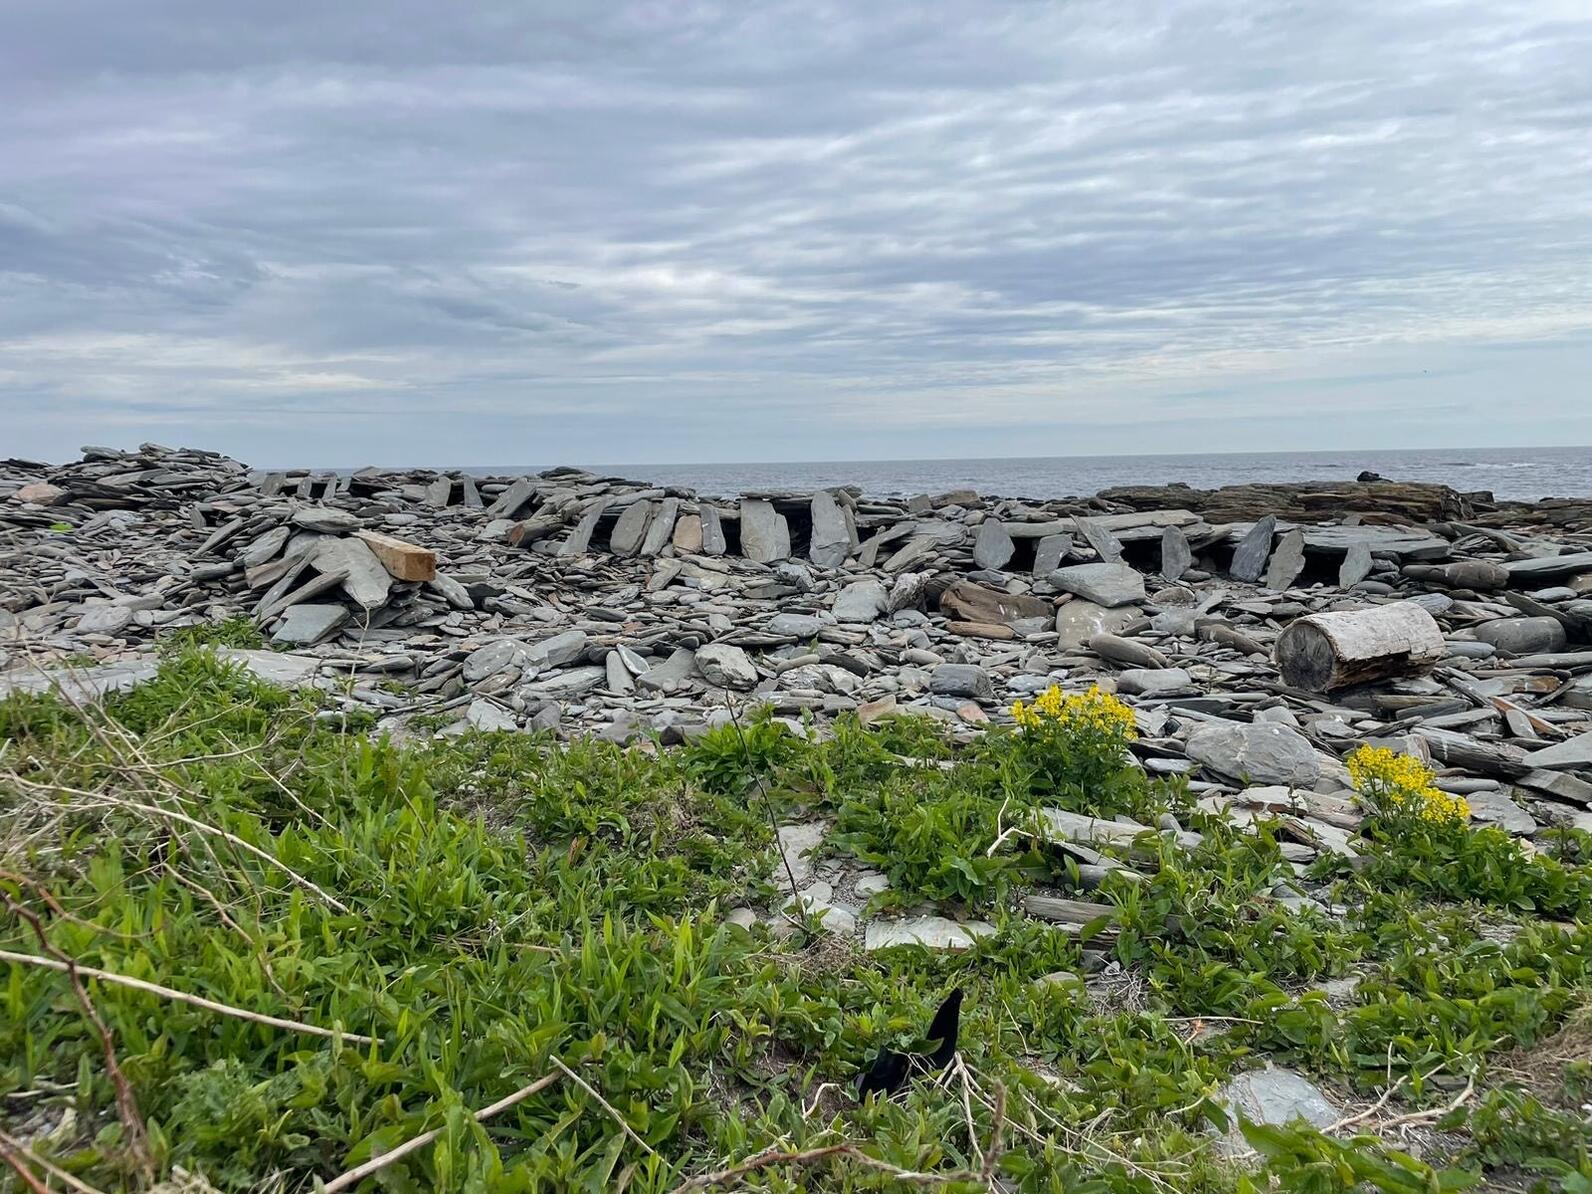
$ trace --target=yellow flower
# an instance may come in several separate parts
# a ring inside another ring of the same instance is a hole
[[[1435,773],[1417,757],[1398,754],[1387,748],[1361,746],[1346,759],[1346,765],[1355,787],[1368,798],[1401,810],[1431,824],[1468,821],[1470,814],[1469,805],[1463,798],[1443,791],[1435,786]]]

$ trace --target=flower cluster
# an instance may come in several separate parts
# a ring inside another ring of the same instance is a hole
[[[1018,699],[1011,708],[1011,715],[1018,726],[1028,730],[1038,730],[1050,724],[1069,730],[1098,732],[1106,735],[1119,736],[1126,742],[1137,737],[1135,720],[1130,708],[1114,696],[1094,686],[1082,694],[1063,694],[1059,686],[1053,685],[1028,704]]]
[[[1471,813],[1464,798],[1442,791],[1434,785],[1434,772],[1414,756],[1397,754],[1390,749],[1361,746],[1347,758],[1346,765],[1352,781],[1360,792],[1387,811],[1408,814],[1431,824],[1444,825],[1467,822]]]

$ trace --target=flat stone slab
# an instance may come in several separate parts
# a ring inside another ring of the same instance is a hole
[[[971,947],[978,939],[993,935],[996,931],[992,924],[979,920],[961,922],[940,916],[926,916],[901,920],[877,920],[867,924],[863,946],[870,952],[901,946],[913,945],[946,950],[963,950]]]
[[[1285,725],[1269,722],[1240,723],[1224,722],[1200,726],[1190,734],[1186,744],[1187,755],[1227,778],[1259,784],[1281,784],[1304,787],[1311,787],[1320,776],[1320,763],[1310,742],[1299,732]]]
[[[1592,732],[1582,734],[1541,750],[1533,751],[1526,756],[1526,760],[1532,767],[1550,770],[1592,768]]]
[[[305,603],[293,606],[288,609],[272,638],[275,643],[302,645],[313,645],[326,637],[343,625],[349,618],[349,610],[341,605]]]
[[[322,660],[314,656],[261,650],[222,648],[215,653],[223,660],[241,665],[259,680],[285,687],[297,687],[311,685],[318,675]]]
[[[1146,597],[1143,576],[1132,567],[1119,563],[1097,563],[1079,565],[1058,569],[1049,575],[1049,582],[1056,588],[1108,608],[1113,608],[1144,601]]]
[[[0,698],[15,693],[38,693],[56,691],[69,703],[78,704],[96,701],[109,692],[122,691],[154,678],[158,667],[157,661],[151,659],[126,661],[83,668],[29,669],[0,673]]]

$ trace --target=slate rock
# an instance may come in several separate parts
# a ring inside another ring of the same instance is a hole
[[[1125,670],[1116,677],[1117,693],[1129,695],[1159,696],[1191,691],[1194,687],[1190,674],[1184,668],[1141,668]]]
[[[696,663],[709,683],[717,687],[733,689],[750,689],[757,683],[760,677],[756,667],[743,649],[732,644],[716,643],[701,647],[695,652]]]
[[[757,499],[743,499],[740,504],[741,520],[741,544],[743,556],[752,561],[767,563],[790,557],[791,548],[788,524],[783,515],[779,514],[771,502]]]
[[[835,569],[847,559],[853,547],[851,532],[842,509],[828,490],[819,490],[811,497],[810,508],[812,523],[809,558],[816,566]]]
[[[1235,549],[1229,570],[1234,578],[1251,583],[1257,583],[1265,570],[1277,524],[1276,515],[1268,515],[1255,523],[1243,537]]]
[[[865,930],[864,949],[870,952],[906,945],[946,950],[961,950],[969,948],[979,939],[995,934],[994,926],[982,920],[959,922],[941,916],[925,916],[900,920],[876,920],[868,924]]]
[[[119,635],[133,622],[134,611],[131,607],[116,605],[88,606],[74,629],[79,633],[90,634]]]
[[[622,511],[610,535],[610,550],[617,555],[629,557],[639,554],[653,515],[654,507],[650,501],[639,500],[632,503]]]
[[[1527,764],[1536,769],[1557,770],[1592,768],[1592,732],[1587,732],[1548,747],[1530,752],[1526,757]]]
[[[989,674],[984,668],[969,664],[945,663],[935,667],[931,675],[930,689],[935,695],[970,698],[985,701],[992,700],[994,695],[993,683]]]
[[[342,626],[349,618],[349,610],[341,604],[304,603],[289,607],[272,637],[273,644],[311,645],[320,641]]]
[[[1247,723],[1221,722],[1199,726],[1189,736],[1185,747],[1186,755],[1229,779],[1259,784],[1285,784],[1302,787],[1311,787],[1320,777],[1320,762],[1312,745],[1302,734],[1288,726],[1270,722]]]
[[[387,603],[391,588],[392,578],[380,560],[366,543],[359,539],[350,537],[324,539],[317,548],[312,561],[314,567],[323,574],[343,572],[342,588],[347,595],[365,610],[379,609]]]
[[[525,647],[525,660],[528,665],[541,668],[561,668],[584,657],[588,640],[587,634],[580,630],[570,630]]]
[[[1255,1123],[1283,1126],[1300,1119],[1316,1128],[1324,1128],[1340,1119],[1340,1111],[1316,1086],[1292,1070],[1269,1067],[1242,1074],[1232,1079],[1216,1093],[1215,1100]],[[1241,1135],[1234,1131],[1230,1135],[1237,1149],[1245,1148]]]
[[[1035,558],[1031,574],[1037,577],[1047,576],[1061,566],[1062,559],[1071,550],[1072,540],[1070,536],[1065,534],[1051,534],[1040,539],[1036,546]]]
[[[890,599],[882,583],[872,578],[864,578],[851,583],[837,595],[831,611],[839,623],[869,623],[875,621],[885,610]]]
[[[973,551],[975,563],[982,569],[999,570],[1005,568],[1015,553],[1015,545],[1005,526],[1000,520],[991,518],[981,523],[975,535]]]
[[[526,659],[525,645],[516,639],[501,639],[476,648],[464,661],[462,674],[466,683],[476,683],[503,672],[521,667]]]
[[[1113,608],[1144,601],[1146,594],[1142,575],[1130,566],[1120,563],[1094,563],[1061,568],[1051,573],[1048,579],[1053,587],[1109,608]]]
[[[1163,529],[1161,540],[1161,559],[1160,572],[1163,578],[1173,583],[1183,577],[1193,563],[1192,551],[1185,532],[1178,526],[1169,526]]]
[[[340,509],[316,506],[307,506],[293,510],[290,520],[293,524],[304,529],[329,534],[336,534],[355,529],[361,525],[360,520],[354,515]]]
[[[1339,569],[1338,579],[1339,587],[1350,588],[1364,580],[1374,568],[1374,559],[1369,542],[1360,539],[1349,546]]]
[[[1265,584],[1267,588],[1280,591],[1290,588],[1304,570],[1304,557],[1305,537],[1302,530],[1296,529],[1283,536],[1272,556],[1267,568]]]
[[[670,497],[665,499],[657,505],[640,548],[640,554],[649,557],[657,556],[671,543],[680,505],[679,498]]]
[[[1494,647],[1501,653],[1514,656],[1563,650],[1568,640],[1567,633],[1563,625],[1554,617],[1541,616],[1497,619],[1479,624],[1474,631],[1477,639]]]
[[[810,639],[818,634],[823,624],[819,618],[812,615],[783,611],[774,615],[767,624],[767,629],[770,634],[793,637],[799,639]]]
[[[1513,835],[1526,836],[1537,832],[1538,825],[1535,819],[1506,795],[1497,791],[1479,791],[1468,794],[1465,798],[1470,808],[1472,819],[1480,823],[1497,825]]]

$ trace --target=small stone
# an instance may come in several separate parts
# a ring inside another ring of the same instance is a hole
[[[90,606],[79,620],[75,628],[77,632],[87,634],[118,635],[132,623],[135,611],[130,607],[114,605]]]
[[[357,529],[361,521],[349,512],[327,507],[311,506],[299,508],[293,511],[290,521],[295,525],[307,530],[330,534],[336,534]]]
[[[820,489],[813,496],[810,503],[811,529],[809,558],[816,566],[835,569],[847,559],[853,547],[853,536],[843,511],[829,491]]]
[[[1535,833],[1539,826],[1532,816],[1501,792],[1491,791],[1479,791],[1471,793],[1465,797],[1471,812],[1472,819],[1478,822],[1496,825],[1513,835],[1524,836]]]
[[[816,864],[816,853],[822,845],[829,830],[829,822],[815,821],[806,823],[782,825],[778,831],[778,846],[794,877],[795,885],[799,888],[811,882]]]
[[[1146,600],[1146,594],[1142,575],[1130,566],[1119,563],[1096,563],[1077,565],[1056,570],[1048,578],[1052,586],[1061,591],[1070,593],[1107,608],[1113,608]]]
[[[865,726],[870,726],[898,712],[898,705],[894,695],[888,695],[877,700],[862,703],[857,706],[856,714],[860,723]]]
[[[1054,625],[1058,638],[1058,646],[1064,649],[1081,647],[1097,634],[1115,634],[1124,629],[1138,614],[1134,609],[1109,609],[1092,601],[1074,600],[1061,605],[1056,611]]]
[[[837,595],[831,611],[838,623],[869,623],[875,621],[886,609],[889,599],[883,584],[874,578],[863,578],[848,585]]]
[[[304,603],[290,607],[286,612],[271,639],[276,644],[310,645],[320,641],[345,623],[350,614],[344,605]]]
[[[1165,655],[1153,648],[1133,640],[1109,634],[1097,634],[1088,639],[1087,646],[1098,655],[1112,662],[1145,669],[1170,667],[1170,662]]]
[[[768,633],[804,640],[816,637],[822,626],[821,620],[815,616],[790,612],[780,612],[770,619],[767,625]]]
[[[1015,545],[1005,526],[1000,520],[991,518],[981,523],[975,536],[973,551],[975,562],[980,569],[1002,570],[1015,554]]]
[[[743,649],[732,644],[714,643],[699,648],[696,652],[696,662],[709,683],[718,687],[734,689],[751,689],[760,678],[757,668]]]
[[[936,695],[971,698],[986,701],[992,700],[994,695],[993,684],[988,672],[978,665],[946,663],[936,667],[931,675],[930,690]]]
[[[1277,522],[1276,515],[1267,515],[1256,523],[1243,537],[1235,549],[1229,570],[1234,578],[1251,583],[1258,582],[1266,567]]]
[[[1191,677],[1184,668],[1128,669],[1117,676],[1117,691],[1122,694],[1133,695],[1159,696],[1187,692],[1194,689]]]
[[[1350,588],[1364,580],[1375,566],[1370,544],[1366,541],[1360,540],[1349,545],[1339,570],[1338,581],[1340,588]]]
[[[584,631],[570,630],[525,647],[525,660],[528,665],[540,668],[562,668],[584,657],[588,638]]]
[[[957,922],[941,916],[926,916],[902,920],[879,920],[871,922],[866,928],[864,946],[869,952],[905,945],[916,945],[933,949],[960,950],[970,948],[979,938],[994,935],[994,926],[984,921]]]
[[[522,666],[526,657],[524,644],[515,639],[501,639],[478,648],[465,659],[462,673],[466,683],[476,683],[505,671]]]
[[[654,508],[650,501],[638,500],[626,507],[620,515],[610,535],[610,550],[620,556],[633,556],[638,555],[653,516]]]
[[[469,704],[466,713],[466,719],[473,728],[482,732],[511,732],[517,730],[518,724],[516,720],[510,713],[495,702],[484,698],[477,698]]]
[[[48,507],[64,503],[69,495],[65,488],[46,482],[38,482],[24,485],[11,494],[10,500],[25,503]]]
[[[1271,558],[1266,574],[1266,588],[1281,591],[1292,586],[1304,569],[1304,552],[1305,540],[1303,531],[1296,529],[1283,536]]]

